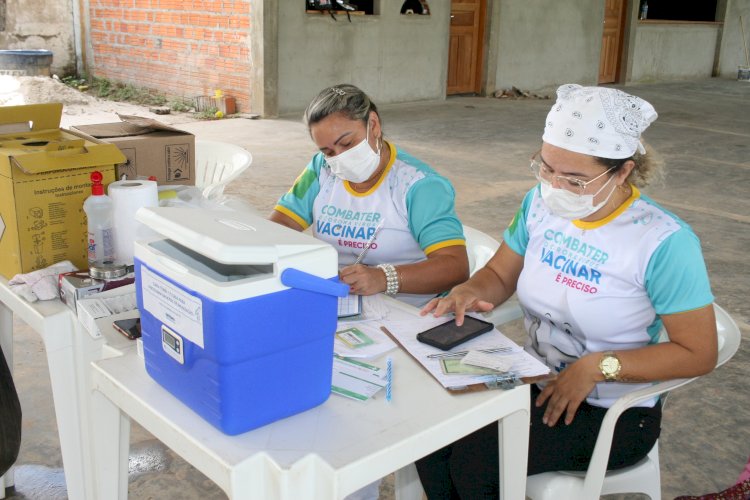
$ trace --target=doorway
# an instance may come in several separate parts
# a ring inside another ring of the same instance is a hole
[[[448,95],[472,93],[479,94],[481,90],[484,52],[484,30],[486,10],[486,0],[451,0],[449,53],[448,66],[447,87],[446,91]]]
[[[600,63],[598,79],[598,84],[614,83],[618,80],[619,74],[624,27],[626,0],[605,0],[604,23],[600,59]]]

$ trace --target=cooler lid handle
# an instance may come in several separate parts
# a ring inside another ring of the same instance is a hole
[[[343,283],[338,282],[326,279],[292,268],[288,268],[282,271],[280,278],[283,285],[290,287],[340,297],[345,297],[349,292],[349,286]]]

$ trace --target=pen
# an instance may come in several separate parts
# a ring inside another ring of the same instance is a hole
[[[376,227],[372,235],[366,243],[364,249],[360,253],[355,261],[352,265],[356,265],[360,263],[365,256],[368,251],[371,247],[373,243],[384,223],[384,218],[382,218],[379,223]]]
[[[391,357],[387,357],[386,362],[386,401],[391,403],[392,399],[392,361]]]

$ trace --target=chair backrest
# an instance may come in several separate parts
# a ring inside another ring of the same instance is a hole
[[[469,262],[470,275],[472,275],[478,270],[482,268],[491,258],[500,246],[499,242],[487,234],[472,227],[464,225],[463,229],[466,240],[466,245]]]
[[[470,275],[472,275],[484,266],[492,257],[500,246],[499,242],[487,234],[472,227],[463,225],[463,229],[466,240],[466,244],[469,263]],[[491,311],[483,314],[484,319],[496,325],[506,323],[521,318],[524,314],[514,296],[502,304],[496,307]]]
[[[714,304],[717,325],[718,345],[718,351],[717,367],[721,366],[734,356],[739,347],[741,339],[741,333],[738,326],[727,312],[722,308],[716,304]]]
[[[207,198],[216,198],[222,194],[225,186],[240,175],[252,162],[252,155],[243,148],[226,142],[203,140],[196,140],[195,147],[195,186],[203,188],[203,196]]]

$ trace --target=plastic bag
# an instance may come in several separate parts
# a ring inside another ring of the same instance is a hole
[[[173,193],[168,196],[163,196],[159,202],[159,206],[166,207],[200,208],[214,210],[221,210],[247,212],[258,215],[257,210],[245,201],[231,195],[223,194],[214,198],[205,198],[202,193],[202,188],[191,186],[165,186],[165,188],[160,188],[160,191],[169,191]]]
[[[15,463],[20,449],[22,417],[21,407],[9,367],[0,346],[0,476],[4,475],[11,466]]]

